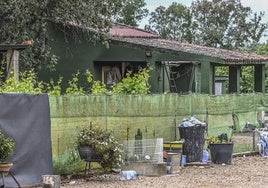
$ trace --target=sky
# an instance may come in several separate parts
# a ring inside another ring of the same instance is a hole
[[[147,8],[151,11],[152,11],[157,7],[161,5],[167,7],[169,6],[174,2],[180,3],[187,6],[190,6],[193,0],[145,0],[146,4],[147,4]],[[252,10],[257,11],[264,11],[268,13],[268,1],[266,0],[241,0],[242,5],[251,7]]]
[[[242,5],[250,7],[253,11],[253,12],[257,12],[259,13],[261,11],[265,12],[265,16],[263,17],[263,21],[266,22],[268,22],[268,0],[241,0]],[[190,6],[193,0],[145,0],[147,9],[149,9],[149,12],[154,11],[156,7],[160,6],[161,5],[167,7],[168,7],[173,3],[171,2],[176,2],[184,5],[188,7]],[[148,19],[143,19],[141,23],[140,24],[140,28],[144,28],[145,25],[148,24]]]

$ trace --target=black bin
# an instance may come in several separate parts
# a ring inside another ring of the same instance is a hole
[[[206,126],[196,125],[195,126],[183,127],[179,127],[180,138],[185,140],[183,144],[183,149],[182,154],[185,155],[186,155],[186,162],[200,162],[202,161],[204,145],[205,142],[204,135],[206,128]]]
[[[211,162],[217,164],[232,164],[233,145],[233,143],[215,143],[213,144],[209,144],[210,153],[211,157]]]

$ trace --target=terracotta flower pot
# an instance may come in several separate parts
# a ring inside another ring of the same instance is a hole
[[[0,163],[0,172],[4,174],[2,175],[7,175],[13,165],[13,163],[3,162],[4,163]]]

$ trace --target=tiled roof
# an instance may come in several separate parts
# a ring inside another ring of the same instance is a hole
[[[144,38],[159,38],[159,35],[149,32],[148,31],[136,28],[122,24],[116,23],[118,24],[113,24],[109,32],[110,36],[116,37],[127,37]]]
[[[239,64],[237,63],[246,64],[268,63],[268,56],[264,56],[253,54],[246,53],[235,51],[227,50],[216,48],[208,47],[186,43],[183,43],[169,40],[161,39],[160,36],[151,32],[123,24],[117,23],[113,23],[110,29],[109,34],[113,42],[122,43],[127,45],[136,46],[140,48],[148,49],[153,49],[161,52],[166,51],[176,53],[184,52],[187,53],[206,56],[211,57],[219,58],[230,64]],[[97,31],[92,30],[96,33]]]
[[[158,38],[158,36],[154,34],[147,32],[145,32],[140,30],[128,29],[130,28],[126,29],[124,29],[118,28],[120,29],[115,29],[111,28],[109,33],[111,33],[109,34],[113,36],[124,37],[135,37],[152,38]]]
[[[159,38],[148,38],[118,37],[111,37],[114,42],[126,43],[125,44],[138,46],[146,48],[154,49],[160,51],[171,51],[175,53],[182,52],[183,52],[200,55],[204,55],[206,56],[219,58],[229,63],[264,63],[264,62],[268,63],[268,56],[264,56],[260,55],[246,53],[216,48],[208,47],[197,45],[186,43],[182,43],[180,42],[167,40]]]

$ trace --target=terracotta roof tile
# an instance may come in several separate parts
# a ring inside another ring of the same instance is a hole
[[[130,26],[124,24],[118,23],[114,23],[110,29],[109,34],[111,35],[109,36],[126,37],[144,38],[159,38],[160,36],[151,32],[141,29]]]
[[[156,38],[160,37],[158,35],[147,32],[141,30],[129,28],[111,28],[109,33],[111,36],[126,37],[135,37],[152,38]]]

